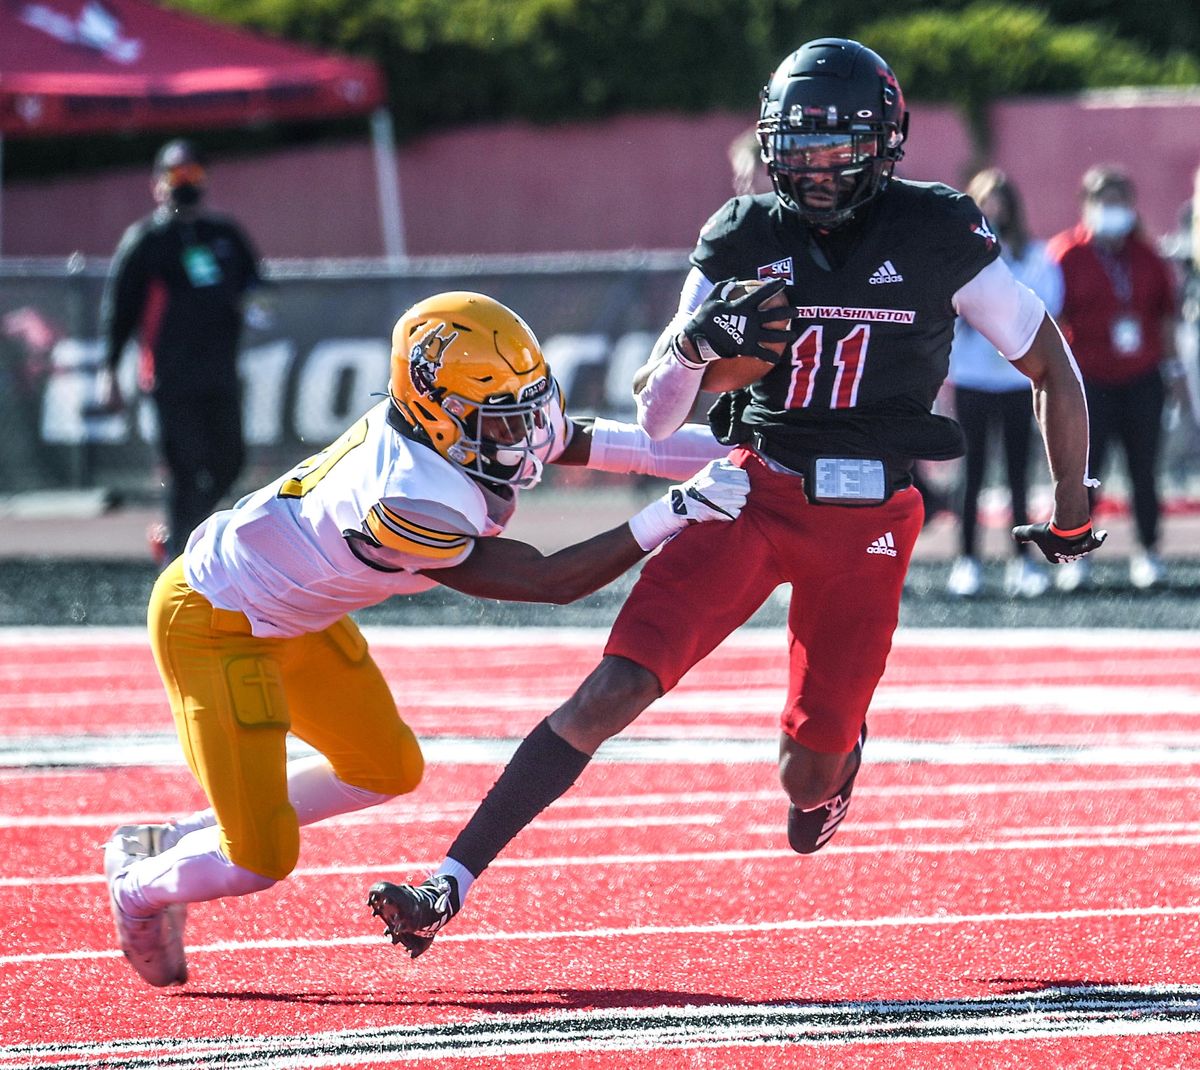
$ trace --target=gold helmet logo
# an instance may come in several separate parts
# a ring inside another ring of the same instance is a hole
[[[413,344],[409,357],[409,374],[413,385],[422,396],[431,397],[437,385],[437,378],[446,350],[458,336],[458,331],[453,331],[444,337],[441,332],[447,328],[443,322],[434,326]]]

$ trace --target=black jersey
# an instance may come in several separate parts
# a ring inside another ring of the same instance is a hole
[[[243,321],[242,299],[247,289],[260,283],[256,255],[248,239],[233,221],[208,214],[186,217],[161,209],[128,227],[114,256],[101,308],[107,336],[107,361],[114,367],[126,342],[136,330],[140,335],[143,356],[140,377],[143,387],[170,394],[196,394],[237,389],[236,359]]]
[[[798,219],[783,209],[773,193],[733,198],[707,221],[690,260],[708,279],[786,279],[800,334],[789,355],[749,389],[721,399],[711,415],[715,432],[725,441],[766,443],[764,451],[786,464],[817,452],[880,457],[907,467],[915,457],[954,457],[962,452],[962,436],[954,424],[929,412],[948,369],[955,317],[952,295],[999,255],[999,245],[972,199],[944,185],[894,180],[855,222],[818,242]]]

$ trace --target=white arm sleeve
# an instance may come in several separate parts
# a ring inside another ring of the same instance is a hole
[[[712,290],[714,285],[694,266],[689,272],[681,291],[679,308],[660,336],[653,349],[657,362],[643,388],[636,397],[638,423],[652,439],[661,440],[680,428],[690,415],[700,389],[704,369],[687,367],[674,358],[671,342]]]
[[[1004,357],[1012,362],[1027,352],[1046,314],[1045,303],[1031,289],[1017,280],[1002,259],[996,259],[954,294],[952,301],[956,312],[973,328],[989,340]]]
[[[586,468],[617,473],[640,474],[674,480],[687,479],[702,469],[708,461],[727,455],[731,448],[718,442],[705,424],[687,424],[663,440],[655,441],[641,427],[604,418],[598,418],[593,422],[591,451]]]

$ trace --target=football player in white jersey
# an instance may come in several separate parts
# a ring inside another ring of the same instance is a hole
[[[589,426],[566,419],[560,392],[532,331],[514,312],[485,295],[451,291],[423,300],[405,313],[394,328],[389,395],[327,448],[195,529],[184,553],[157,580],[149,605],[150,640],[188,764],[207,795],[209,808],[170,823],[121,826],[105,847],[105,872],[119,944],[138,974],[155,987],[187,981],[183,934],[186,904],[264,890],[287,876],[297,863],[300,826],[382,802],[416,788],[424,772],[421,752],[350,613],[394,595],[420,592],[440,584],[468,594],[500,600],[567,603],[604,586],[689,523],[736,518],[749,485],[706,426],[692,425],[665,442],[653,442],[636,427],[602,419]],[[521,489],[533,487],[550,461],[685,480],[620,526],[548,555],[503,535]],[[319,753],[288,763],[285,746],[289,731]]]

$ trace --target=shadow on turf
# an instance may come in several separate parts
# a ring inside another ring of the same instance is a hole
[[[786,1029],[786,1023],[869,1023],[903,1032],[914,1027],[957,1033],[970,1020],[972,1031],[992,1028],[1017,1016],[1045,1015],[1064,1020],[1072,1017],[1200,1021],[1200,988],[1193,986],[1123,984],[1119,982],[997,977],[981,979],[1001,990],[992,995],[902,1000],[752,1000],[713,993],[648,988],[527,990],[507,989],[494,992],[457,993],[424,991],[409,998],[332,992],[180,991],[175,998],[329,1005],[400,1007],[448,1007],[508,1016],[560,1013],[630,1012],[652,1017],[657,1013],[684,1010],[702,1020],[709,1009],[717,1019],[759,1014],[772,1020],[772,1029]]]
[[[431,1006],[454,1007],[500,1014],[514,1014],[551,1011],[602,1010],[685,1007],[700,1004],[710,1006],[746,1006],[789,1005],[787,1001],[765,1004],[717,994],[653,989],[561,989],[550,992],[539,990],[506,990],[488,993],[442,993],[424,990],[411,998],[382,996],[372,993],[330,992],[326,991],[286,992],[200,990],[193,988],[172,993],[176,998],[278,1003],[379,1006]]]

